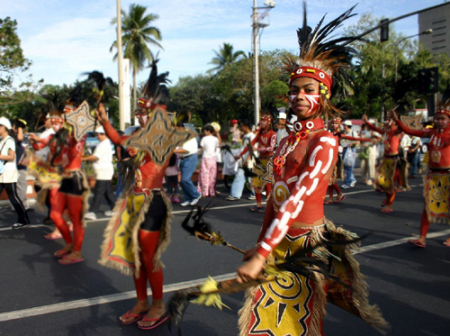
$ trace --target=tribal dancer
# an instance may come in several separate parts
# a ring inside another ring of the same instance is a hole
[[[84,215],[87,209],[87,202],[89,195],[89,189],[85,175],[81,170],[81,158],[83,154],[86,139],[86,135],[77,141],[74,133],[76,129],[61,128],[51,140],[49,144],[52,157],[51,164],[61,166],[63,171],[61,183],[56,195],[51,196],[51,211],[50,215],[56,226],[60,232],[66,244],[64,248],[55,252],[54,256],[59,259],[59,263],[63,265],[73,264],[84,261],[81,254],[81,250],[84,237],[84,225],[85,227]],[[76,110],[81,100],[79,98],[79,88],[76,88],[72,94],[71,100],[65,103],[64,114],[69,114]],[[67,208],[70,219],[73,224],[73,239],[68,225],[62,215]]]
[[[274,182],[272,195],[269,199],[261,232],[256,247],[246,253],[247,263],[237,269],[239,281],[249,281],[258,278],[266,262],[280,261],[302,249],[316,248],[308,255],[327,264],[331,273],[343,280],[349,287],[335,281],[326,280],[319,272],[310,277],[295,273],[288,273],[288,279],[271,281],[248,291],[245,304],[240,313],[240,336],[249,335],[323,335],[323,324],[326,300],[330,301],[351,312],[378,328],[387,326],[377,307],[368,304],[367,286],[359,270],[359,265],[352,255],[349,246],[336,245],[332,247],[324,247],[323,242],[330,243],[339,240],[350,241],[355,235],[341,228],[337,228],[324,217],[323,200],[337,160],[338,137],[325,130],[322,117],[342,112],[333,106],[330,100],[333,76],[348,66],[353,49],[342,45],[355,39],[343,37],[332,41],[329,36],[351,15],[351,9],[321,29],[321,22],[313,32],[306,24],[306,9],[303,27],[298,30],[301,56],[297,59],[290,57],[286,59],[285,69],[289,76],[291,112],[297,116],[293,134],[282,140],[275,155],[273,168]]]
[[[259,159],[264,167],[264,169],[267,169],[269,161],[270,162],[276,148],[277,142],[276,138],[277,134],[272,128],[272,117],[269,115],[263,115],[259,121],[260,130],[251,144],[253,150],[259,152]],[[252,178],[252,184],[255,193],[257,205],[249,209],[253,212],[258,212],[262,213],[266,210],[262,205],[262,193],[264,186],[268,197],[271,192],[273,186],[269,183],[265,183],[261,178],[263,173],[257,165],[255,165],[254,173],[259,176]],[[235,157],[236,161],[238,160],[248,152],[248,147],[245,147],[240,154]],[[258,144],[257,148],[253,147]]]
[[[143,93],[143,98],[139,99],[136,115],[143,130],[131,137],[119,136],[108,120],[104,106],[100,104],[96,115],[108,137],[114,144],[126,147],[132,158],[127,162],[131,165],[124,176],[125,184],[124,190],[114,209],[114,215],[106,228],[100,263],[105,266],[118,270],[127,275],[133,275],[137,296],[137,304],[118,319],[125,325],[138,322],[138,327],[145,330],[155,328],[167,320],[166,310],[163,300],[163,273],[160,258],[170,242],[171,204],[162,187],[165,170],[176,147],[195,136],[192,132],[172,127],[168,114],[161,105],[157,104],[167,90],[164,84],[168,82],[168,72],[157,76],[156,62],[154,62],[150,76]],[[147,283],[150,282],[153,304],[149,305],[147,293]],[[149,146],[147,151],[135,150],[140,140],[142,144]]]
[[[52,217],[55,217],[56,213],[51,211],[52,205],[58,202],[57,193],[60,186],[62,177],[58,170],[51,167],[49,161],[49,143],[54,136],[63,126],[64,122],[60,114],[55,110],[52,114],[48,114],[47,117],[51,124],[52,133],[45,137],[38,137],[34,134],[30,134],[29,137],[32,142],[33,148],[38,151],[33,155],[29,153],[30,159],[28,163],[29,173],[36,177],[36,182],[39,186],[37,193],[37,204],[43,209],[48,206],[49,212],[49,218],[55,223],[55,227],[54,231],[44,236],[44,238],[52,240],[62,238],[62,235],[57,226],[65,224],[59,220],[57,224]],[[69,223],[69,230],[73,232],[73,227],[72,223]],[[65,218],[69,217],[67,213]]]
[[[384,135],[384,156],[377,170],[376,187],[378,189],[386,194],[386,198],[382,203],[383,208],[380,211],[384,213],[389,213],[393,212],[392,206],[396,196],[396,182],[399,181],[404,190],[410,190],[407,179],[407,167],[404,163],[403,165],[399,153],[400,144],[402,136],[402,132],[390,117],[386,118],[386,129],[382,129],[369,122],[367,115],[363,115],[362,119],[370,129]]]
[[[329,195],[329,199],[323,203],[327,205],[335,203],[339,203],[343,201],[346,197],[341,191],[337,183],[337,179],[343,179],[344,174],[343,171],[343,162],[341,152],[341,147],[339,147],[338,158],[335,168],[329,182],[328,191]],[[331,130],[333,134],[339,138],[339,140],[345,139],[351,141],[356,141],[365,142],[372,141],[372,139],[353,137],[347,135],[341,132],[342,119],[340,117],[336,117],[331,120]],[[333,192],[335,189],[337,193],[337,198],[335,202],[333,199]]]
[[[421,138],[430,138],[429,145],[429,166],[427,174],[424,180],[424,193],[425,203],[421,219],[420,238],[408,240],[408,242],[422,248],[426,248],[426,238],[429,228],[431,222],[436,222],[449,223],[450,213],[448,204],[450,200],[450,100],[445,101],[436,112],[434,119],[434,127],[430,129],[420,130],[411,129],[404,124],[398,117],[394,110],[391,114],[401,130],[410,135],[417,136]],[[447,246],[449,240],[447,239],[443,244]]]

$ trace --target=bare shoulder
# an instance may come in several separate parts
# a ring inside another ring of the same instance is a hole
[[[334,147],[338,146],[339,141],[337,136],[335,135],[331,132],[326,130],[321,130],[323,131],[316,132],[312,141],[313,145],[320,145],[323,147],[327,147],[329,146]]]

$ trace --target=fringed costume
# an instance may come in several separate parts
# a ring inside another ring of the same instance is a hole
[[[405,191],[410,190],[407,178],[407,162],[399,156],[400,143],[402,136],[402,132],[391,120],[387,120],[387,129],[382,129],[369,122],[365,123],[370,129],[384,135],[384,156],[377,170],[377,173],[375,187],[386,194],[386,200],[381,204],[385,207],[380,212],[392,212],[392,206],[395,199],[397,190],[396,183]]]
[[[251,147],[258,145],[258,147],[252,150],[259,152],[259,160],[261,164],[254,167],[254,172],[257,176],[251,179],[255,194],[257,203],[257,208],[251,208],[253,212],[262,208],[261,204],[262,200],[262,192],[265,187],[267,195],[270,195],[272,188],[272,184],[263,180],[262,176],[266,173],[269,163],[272,159],[277,143],[276,139],[277,133],[272,130],[272,117],[269,115],[263,115],[259,123],[260,129],[256,136],[251,143]],[[238,156],[239,159],[248,152],[249,148],[246,146]]]
[[[450,224],[450,210],[450,125],[444,127],[421,130],[412,129],[407,126],[398,118],[397,124],[405,133],[423,138],[424,137],[430,138],[429,145],[429,161],[427,174],[424,178],[424,195],[425,201],[421,221],[420,238],[407,241],[420,247],[425,247],[425,243],[430,224],[436,222]],[[436,111],[435,118],[443,119],[444,118],[450,119],[450,103],[443,98],[444,103],[442,107]],[[444,93],[444,98],[449,97],[448,93]]]
[[[355,39],[343,37],[331,40],[329,36],[351,15],[352,8],[322,28],[322,20],[314,31],[306,25],[306,11],[305,7],[304,26],[298,30],[301,57],[286,59],[285,69],[289,76],[291,114],[295,114],[298,120],[292,123],[294,131],[280,143],[273,160],[273,171],[274,181],[272,194],[268,202],[263,224],[254,253],[248,262],[238,269],[238,275],[247,282],[264,268],[264,261],[285,259],[297,251],[306,251],[312,259],[325,261],[327,269],[335,278],[326,279],[321,273],[315,271],[313,276],[307,277],[300,273],[291,273],[289,278],[276,280],[248,290],[244,307],[240,312],[240,336],[249,335],[269,336],[280,335],[323,335],[323,320],[327,300],[362,318],[376,328],[383,329],[387,324],[377,307],[369,305],[367,286],[359,270],[359,266],[349,250],[355,246],[334,246],[326,248],[322,242],[348,241],[357,236],[340,228],[335,228],[333,224],[325,219],[323,201],[337,162],[339,137],[324,129],[324,123],[321,117],[341,113],[330,101],[332,83],[338,81],[343,69],[350,66],[350,60],[354,50],[344,45]]]
[[[142,129],[131,137],[119,135],[108,121],[102,123],[107,136],[114,144],[125,146],[132,157],[129,161],[130,165],[124,178],[125,182],[124,192],[116,204],[113,217],[106,228],[99,263],[107,267],[119,270],[122,274],[133,276],[137,295],[138,302],[135,307],[120,318],[122,324],[128,324],[143,318],[148,309],[147,285],[149,282],[152,292],[153,305],[148,314],[156,314],[152,310],[155,305],[163,308],[163,273],[160,258],[170,241],[171,204],[164,192],[162,186],[165,170],[176,147],[196,136],[193,132],[173,127],[164,107],[156,104],[163,98],[167,97],[167,89],[165,85],[168,81],[168,73],[157,75],[156,61],[154,61],[149,79],[144,89],[143,96],[138,103],[139,107],[136,113]],[[151,329],[164,322],[167,317],[159,316],[153,319],[143,319],[144,323],[153,322],[152,325],[138,324],[141,329]]]

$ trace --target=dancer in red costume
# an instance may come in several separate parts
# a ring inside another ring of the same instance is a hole
[[[62,127],[51,140],[49,144],[52,157],[51,164],[61,166],[63,171],[63,175],[60,186],[56,194],[51,195],[51,211],[50,216],[61,234],[66,244],[64,248],[55,252],[54,256],[60,259],[59,264],[66,265],[84,261],[81,254],[81,250],[84,237],[85,227],[84,215],[87,209],[87,201],[89,194],[89,189],[85,175],[81,170],[81,158],[83,154],[86,139],[86,135],[78,141],[74,138],[73,131]],[[79,99],[75,99],[65,104],[64,113],[70,113],[78,107]],[[73,224],[73,238],[68,225],[63,216],[63,214],[66,209]]]
[[[277,134],[272,128],[272,117],[269,115],[263,115],[261,118],[259,123],[260,129],[258,133],[251,144],[253,150],[259,152],[259,159],[264,167],[266,169],[274,153],[277,143],[276,138]],[[256,167],[254,171],[258,176],[252,179],[252,185],[254,189],[257,205],[249,210],[253,212],[263,212],[266,210],[262,205],[262,194],[264,183],[261,178],[262,172]],[[273,186],[269,183],[265,183],[265,189],[268,197],[270,194]],[[236,161],[248,152],[248,147],[245,147],[240,154],[235,157]],[[257,145],[258,143],[258,147],[254,147]]]
[[[108,225],[105,234],[100,263],[105,266],[116,269],[127,275],[133,275],[137,296],[137,301],[134,307],[119,318],[120,322],[125,325],[138,322],[138,327],[146,330],[155,328],[167,320],[166,310],[163,300],[163,273],[160,258],[170,241],[170,230],[171,208],[170,201],[166,195],[162,186],[164,174],[176,145],[162,149],[165,154],[157,164],[148,151],[138,151],[131,148],[126,143],[129,137],[119,135],[113,128],[108,120],[104,107],[100,104],[97,113],[97,118],[104,128],[107,136],[114,144],[128,146],[128,150],[132,157],[129,161],[132,165],[125,176],[125,185],[123,194],[116,204],[113,217]],[[150,137],[155,131],[162,135],[160,141],[171,140],[172,136],[164,138],[164,134],[174,134],[179,135],[182,130],[175,130],[164,117],[167,112],[159,108],[158,101],[161,97],[161,86],[168,81],[166,73],[156,76],[156,62],[154,62],[149,80],[143,93],[144,97],[139,99],[139,107],[136,113],[139,123],[144,130],[135,136],[145,134]],[[152,292],[152,306],[148,303],[147,286],[149,281]],[[156,129],[147,129],[156,125]],[[154,92],[150,91],[155,89],[160,91]],[[163,124],[157,124],[160,120]],[[149,113],[153,114],[151,119]]]
[[[267,261],[270,265],[275,261],[281,263],[289,256],[304,251],[306,256],[325,263],[330,271],[345,281],[350,286],[345,288],[316,272],[309,276],[288,272],[285,278],[264,283],[247,291],[246,300],[239,319],[240,335],[278,336],[285,335],[323,335],[323,322],[326,300],[330,301],[362,318],[376,327],[387,325],[376,306],[370,306],[368,302],[367,285],[359,271],[359,267],[348,246],[325,247],[324,244],[339,240],[350,241],[351,233],[335,226],[325,218],[323,201],[337,160],[339,137],[324,129],[323,117],[343,113],[330,102],[333,75],[349,65],[348,61],[353,50],[340,44],[352,41],[351,37],[342,37],[331,40],[329,35],[350,16],[351,9],[322,28],[322,21],[315,30],[306,26],[306,9],[304,24],[298,31],[300,58],[288,58],[285,62],[285,70],[290,76],[289,84],[291,111],[297,118],[293,125],[294,132],[282,140],[274,156],[273,165],[274,184],[272,194],[269,199],[257,245],[246,253],[247,263],[238,268],[238,282],[257,280]],[[339,256],[339,260],[331,256]]]
[[[54,175],[56,174],[50,174],[46,176],[40,176],[39,172],[34,173],[30,172],[35,176],[41,187],[38,192],[36,199],[42,208],[47,204],[50,212],[49,217],[55,224],[55,230],[43,237],[50,240],[62,238],[62,235],[57,227],[65,224],[61,221],[55,222],[55,212],[52,213],[51,208],[58,202],[57,193],[61,183],[60,178]],[[62,127],[64,122],[62,118],[59,114],[54,112],[52,115],[48,115],[48,119],[50,120],[53,132],[45,137],[38,137],[33,134],[29,136],[34,149],[38,151],[42,151],[49,147],[49,144],[54,136]],[[49,158],[47,157],[43,160],[44,165],[49,163]],[[65,218],[69,218],[67,208],[64,213]],[[69,230],[73,232],[73,227],[72,223],[69,223]],[[53,179],[48,176],[55,176]]]
[[[450,103],[448,100],[441,108],[437,110],[433,120],[435,125],[432,129],[416,130],[408,128],[398,117],[395,111],[392,111],[392,116],[401,130],[410,135],[417,136],[423,138],[430,138],[429,145],[429,168],[426,176],[424,180],[424,191],[425,203],[421,219],[420,238],[408,240],[408,242],[422,248],[426,248],[426,238],[429,228],[431,222],[439,222],[450,223],[450,213],[448,205],[450,198]],[[443,243],[448,247],[449,238]]]
[[[341,148],[339,148],[338,160],[333,173],[330,180],[328,188],[329,199],[323,203],[327,205],[329,204],[338,203],[343,201],[346,197],[341,191],[337,183],[337,179],[343,179],[343,164],[341,152]],[[336,135],[340,140],[344,139],[352,141],[371,141],[371,139],[352,137],[345,134],[341,132],[342,119],[339,117],[331,119],[331,129],[334,135]],[[333,192],[335,189],[337,193],[337,198],[334,202],[333,196]]]
[[[389,213],[393,212],[392,206],[396,196],[396,183],[398,180],[405,191],[410,189],[407,183],[406,171],[400,171],[400,164],[399,149],[402,136],[402,132],[389,116],[386,120],[386,129],[383,129],[376,126],[369,122],[367,115],[363,115],[363,120],[370,129],[384,135],[384,156],[377,170],[376,187],[386,194],[386,198],[382,203],[383,208],[380,211],[384,213]]]

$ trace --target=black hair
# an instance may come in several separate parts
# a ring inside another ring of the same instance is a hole
[[[241,121],[241,126],[244,126],[249,128],[250,130],[251,128],[251,122],[250,124],[249,120],[245,119],[246,120]]]
[[[17,118],[17,119],[14,120],[13,124],[15,128],[26,128],[27,124],[22,120]]]
[[[208,131],[209,133],[214,134],[215,132],[215,131],[214,127],[210,125],[206,125],[205,127],[204,125],[204,130]]]

